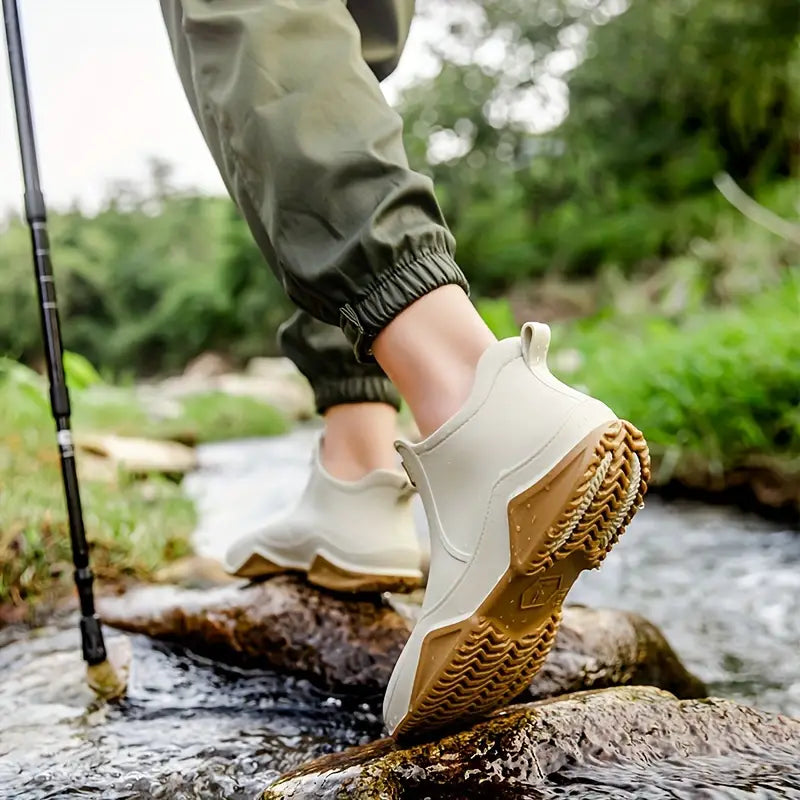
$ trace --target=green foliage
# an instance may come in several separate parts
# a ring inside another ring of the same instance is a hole
[[[800,94],[800,17],[795,0],[462,0],[430,0],[426,5],[447,13],[454,24],[442,30],[433,48],[442,65],[437,75],[405,90],[401,102],[410,161],[434,176],[439,197],[458,241],[457,255],[478,296],[491,296],[543,276],[594,277],[609,303],[639,277],[675,279],[658,300],[669,317],[684,284],[691,286],[691,303],[698,312],[706,303],[730,302],[771,285],[784,265],[797,263],[796,247],[742,224],[711,183],[716,172],[726,170],[758,201],[786,219],[797,219]],[[118,184],[99,213],[89,217],[76,210],[51,215],[51,236],[66,346],[116,378],[175,371],[204,350],[218,350],[239,359],[274,352],[274,332],[291,306],[230,201],[174,191],[167,166],[155,163],[147,192]],[[27,230],[19,220],[11,220],[0,236],[0,352],[31,362],[40,359],[41,347]],[[480,306],[492,326],[504,334],[512,330],[500,307]],[[76,364],[68,367],[78,385],[94,378]]]
[[[72,575],[70,548],[58,455],[45,389],[41,377],[20,365],[3,358],[0,362],[0,464],[0,505],[3,511],[0,532],[0,603],[54,602],[69,591]],[[81,487],[87,533],[92,546],[93,569],[101,579],[117,580],[125,577],[146,579],[165,562],[188,552],[195,511],[175,484],[153,476],[143,483],[122,481],[117,485],[84,480]]]
[[[476,307],[483,320],[495,336],[500,339],[513,337],[519,335],[519,328],[510,305],[507,301],[501,298],[477,298]]]
[[[58,456],[45,381],[36,372],[9,359],[0,358],[0,498],[0,603],[48,603],[59,599],[71,586],[69,539]],[[166,562],[189,552],[189,537],[195,521],[193,506],[174,483],[154,475],[141,482],[119,475],[115,484],[82,478],[81,491],[88,537],[92,546],[93,567],[100,578],[110,580],[130,579],[147,580]],[[286,431],[287,421],[273,408],[252,398],[210,393],[189,396],[181,400],[177,417],[157,420],[139,403],[133,389],[105,385],[89,362],[71,353],[64,353],[74,408],[75,430],[200,441],[275,434]]]
[[[584,385],[621,415],[635,421],[657,449],[676,448],[681,452],[698,455],[721,468],[734,467],[750,454],[797,455],[800,451],[800,307],[800,272],[793,272],[781,285],[757,295],[741,306],[706,310],[702,315],[692,315],[678,322],[651,316],[632,317],[614,315],[588,320],[557,332],[561,348],[575,349],[580,367],[560,377]]]
[[[167,417],[155,417],[142,406],[133,390],[115,387],[104,387],[102,391],[86,392],[77,396],[74,414],[76,431],[106,432],[126,436],[173,440],[199,444],[217,441],[278,435],[285,433],[289,427],[287,419],[274,407],[252,397],[231,395],[220,392],[205,392],[186,396],[175,402],[177,414]]]
[[[64,351],[62,359],[67,382],[70,389],[82,390],[103,383],[102,379],[100,375],[88,359],[80,354],[70,351]]]
[[[182,414],[178,421],[172,423],[178,431],[189,429],[195,441],[207,442],[278,435],[287,432],[289,428],[286,418],[274,408],[256,399],[245,396],[234,396],[218,392],[212,392],[187,396],[182,402]]]
[[[711,183],[715,174],[724,169],[756,196],[774,181],[797,175],[797,120],[800,115],[800,17],[795,0],[635,0],[631,2],[564,0],[485,0],[456,6],[473,12],[432,48],[442,62],[440,74],[409,89],[401,101],[411,162],[431,173],[459,244],[459,255],[476,290],[491,291],[548,271],[593,274],[601,264],[612,263],[629,270],[686,249],[694,237],[711,235],[724,202]],[[560,86],[569,99],[569,114],[557,125]]]
[[[240,358],[274,352],[276,327],[289,313],[289,304],[229,200],[178,193],[165,182],[166,167],[155,164],[154,189],[142,194],[119,185],[99,213],[90,218],[77,211],[50,214],[49,226],[65,346],[117,376],[160,373],[181,369],[190,358],[210,349],[227,351]],[[28,233],[21,220],[12,220],[0,237],[0,271],[4,280],[0,296],[0,352],[30,361],[40,358],[41,341]]]

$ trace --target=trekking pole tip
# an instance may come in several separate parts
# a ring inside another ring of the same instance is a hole
[[[88,684],[97,695],[106,701],[120,700],[126,695],[127,691],[132,653],[130,642],[126,637],[115,637],[108,642],[107,657],[104,661],[87,666],[87,676]]]

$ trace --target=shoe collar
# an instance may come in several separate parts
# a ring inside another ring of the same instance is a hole
[[[402,493],[407,492],[414,493],[415,489],[404,472],[385,469],[377,469],[370,472],[358,480],[348,481],[340,479],[332,475],[324,466],[321,459],[321,452],[324,435],[321,433],[317,439],[313,448],[311,464],[313,472],[323,480],[336,486],[339,490],[353,493],[374,487],[392,487]]]

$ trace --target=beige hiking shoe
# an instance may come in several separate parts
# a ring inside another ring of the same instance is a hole
[[[423,498],[431,535],[431,556],[427,590],[419,620],[393,671],[384,702],[384,717],[389,733],[401,736],[468,721],[516,698],[540,668],[552,645],[566,594],[581,570],[598,567],[642,503],[649,474],[649,455],[643,435],[602,403],[563,384],[551,375],[545,362],[551,333],[545,324],[526,323],[520,337],[497,342],[481,357],[470,398],[456,415],[420,444],[397,442],[406,470]]]
[[[318,445],[314,453],[310,478],[300,499],[289,511],[269,522],[263,528],[236,541],[226,553],[225,566],[233,575],[249,578],[258,578],[291,571],[305,572],[310,582],[327,589],[345,592],[408,591],[420,585],[422,580],[421,566],[423,557],[414,527],[411,502],[415,491],[404,474],[387,470],[376,470],[357,481],[341,481],[330,475],[321,464]]]

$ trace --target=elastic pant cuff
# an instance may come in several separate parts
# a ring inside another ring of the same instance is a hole
[[[396,264],[393,268],[381,275],[364,296],[353,305],[346,305],[340,309],[340,326],[354,347],[356,358],[361,362],[372,360],[371,349],[375,338],[401,311],[426,294],[445,285],[456,284],[469,293],[468,281],[450,253],[445,250],[423,250]]]
[[[401,402],[400,394],[388,378],[380,376],[359,376],[352,377],[329,379],[320,379],[312,382],[316,405],[318,413],[322,414],[331,406],[350,403],[373,402],[380,402],[385,403],[399,410]]]

